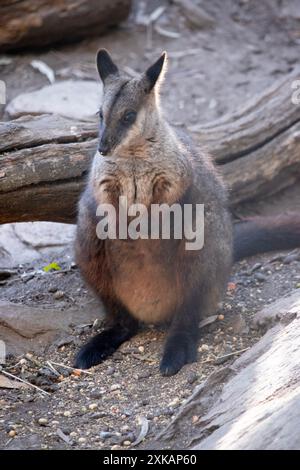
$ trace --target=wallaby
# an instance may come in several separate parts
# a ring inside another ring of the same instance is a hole
[[[200,319],[215,312],[224,294],[233,261],[258,252],[300,246],[300,217],[286,217],[276,221],[258,218],[234,225],[228,208],[227,189],[207,153],[194,145],[188,137],[175,131],[165,119],[160,108],[159,89],[164,76],[167,58],[165,53],[139,77],[130,79],[122,75],[107,51],[102,49],[97,54],[97,68],[104,87],[103,103],[99,112],[100,120],[100,138],[98,151],[93,160],[85,190],[80,199],[77,229],[76,248],[77,263],[86,282],[102,300],[107,314],[107,328],[88,342],[77,355],[75,366],[84,369],[100,363],[137,332],[139,322],[170,324],[159,371],[164,375],[176,374],[185,364],[196,361]],[[130,240],[116,239],[99,239],[96,233],[97,221],[96,211],[99,204],[109,203],[117,207],[119,195],[127,197],[129,203],[142,203],[148,207],[152,204],[204,204],[205,243],[201,250],[185,250],[185,239],[144,239]]]

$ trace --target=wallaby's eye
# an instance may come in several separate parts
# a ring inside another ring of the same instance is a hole
[[[101,123],[103,120],[103,112],[101,108],[96,114],[99,116]]]
[[[134,111],[128,111],[123,115],[122,120],[125,124],[131,124],[135,121],[137,113]]]

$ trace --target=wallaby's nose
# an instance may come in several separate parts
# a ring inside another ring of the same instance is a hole
[[[101,139],[100,143],[99,144],[98,149],[99,153],[105,156],[105,154],[106,156],[109,150],[109,146],[107,142],[107,141]]]

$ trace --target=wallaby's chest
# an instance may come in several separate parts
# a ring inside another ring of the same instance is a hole
[[[155,323],[167,320],[174,311],[181,296],[177,275],[176,261],[180,240],[171,240],[151,239],[150,226],[149,227],[149,238],[132,240],[129,235],[126,240],[108,239],[105,243],[105,251],[112,277],[114,290],[117,297],[135,317],[148,323]],[[94,194],[97,204],[110,204],[116,209],[117,225],[120,223],[119,214],[120,197],[126,200],[128,212],[133,205],[143,205],[147,212],[149,222],[152,204],[172,204],[178,201],[184,190],[184,180],[180,180],[175,171],[170,171],[162,166],[143,161],[122,161],[115,165],[110,163],[102,166],[101,172],[94,176]],[[132,219],[128,216],[128,224]]]
[[[147,323],[156,323],[166,321],[176,308],[177,300],[181,294],[178,288],[176,264],[176,254],[178,247],[178,241],[162,240],[150,240],[121,241],[117,240],[106,241],[106,254],[109,258],[109,264],[112,276],[114,291],[116,295],[132,314],[137,318]]]

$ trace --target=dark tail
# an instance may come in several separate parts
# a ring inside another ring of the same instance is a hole
[[[260,253],[278,250],[291,249],[300,247],[300,213],[292,214],[273,216],[259,216],[243,220],[234,224],[234,261],[236,261]]]

